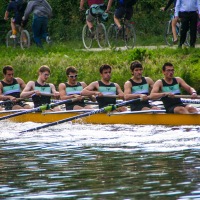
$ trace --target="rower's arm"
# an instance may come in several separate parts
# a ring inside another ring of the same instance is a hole
[[[132,90],[131,92],[132,85],[130,81],[127,81],[124,85],[124,92],[125,100],[129,100],[137,98],[140,98],[140,94],[132,94]]]
[[[3,95],[3,86],[1,82],[0,85],[0,100],[4,101],[7,100],[11,100],[11,101],[15,99],[16,99],[16,98],[10,95]]]
[[[32,95],[36,93],[37,92],[33,89],[34,87],[33,88],[34,82],[33,81],[29,81],[23,90],[20,95],[21,98],[28,98],[32,96]]]
[[[60,83],[59,86],[60,99],[63,100],[65,100],[70,99],[74,97],[73,95],[67,95],[66,92],[66,85],[64,83]]]
[[[166,93],[160,92],[162,88],[162,84],[161,80],[157,80],[159,81],[156,81],[150,94],[150,99],[155,100],[159,99],[166,96],[168,94]]]
[[[178,77],[176,78],[181,87],[195,98],[196,96],[197,98],[197,93],[195,89],[186,83],[182,78]]]
[[[93,82],[91,83],[86,87],[82,90],[81,95],[84,96],[88,96],[95,95],[96,96],[100,94],[101,93],[96,90],[98,89],[97,86],[98,82]]]

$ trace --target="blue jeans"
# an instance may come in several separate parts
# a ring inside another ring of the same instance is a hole
[[[36,15],[34,15],[33,18],[32,28],[33,32],[33,37],[35,42],[37,46],[42,46],[41,38],[46,39],[47,35],[47,31],[48,19],[47,17],[40,17]]]

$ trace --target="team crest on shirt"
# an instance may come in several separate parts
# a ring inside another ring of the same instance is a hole
[[[143,85],[139,85],[141,86],[137,86],[142,90],[143,89]]]
[[[172,92],[174,88],[175,87],[171,86],[169,88]]]
[[[106,87],[106,90],[109,91],[112,89],[110,87]]]

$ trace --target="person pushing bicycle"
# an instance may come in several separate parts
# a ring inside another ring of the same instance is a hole
[[[23,26],[24,26],[26,22],[22,21],[22,19],[24,12],[26,8],[27,3],[23,0],[10,0],[9,4],[8,5],[4,16],[4,20],[8,20],[9,18],[10,13],[12,12],[14,13],[14,17],[11,18],[11,22],[12,36],[11,34],[10,38],[16,38],[17,32],[16,25]]]
[[[124,17],[125,15],[125,20],[129,21],[133,15],[133,5],[137,3],[137,0],[115,0],[117,1],[117,5],[114,15],[114,21],[120,31],[122,28],[120,21],[120,19]],[[114,0],[109,0],[108,3],[107,8],[105,12],[109,12],[110,9],[112,5],[113,1]]]
[[[107,14],[103,15],[104,12],[105,14],[106,6],[104,2],[104,0],[88,0],[88,4],[90,8],[86,11],[86,22],[91,33],[92,34],[94,35],[95,30],[92,22],[94,20],[95,16],[95,14],[102,14],[102,19],[106,21],[108,17],[108,15]],[[80,0],[80,11],[84,11],[85,10],[84,7],[85,0]]]

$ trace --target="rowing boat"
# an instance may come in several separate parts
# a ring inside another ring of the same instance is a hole
[[[149,110],[147,111],[140,111],[134,112],[128,111],[120,113],[114,113],[110,114],[105,113],[101,113],[78,119],[72,122],[80,123],[99,124],[122,124],[145,125],[200,125],[200,114],[165,114],[163,110]],[[39,113],[41,112],[34,113],[30,113],[8,119],[9,121],[16,122],[27,122],[29,121],[37,123],[49,123],[75,116],[85,112],[89,112],[92,110],[73,110],[71,111],[48,112]],[[10,114],[17,111],[0,111],[0,117]]]

